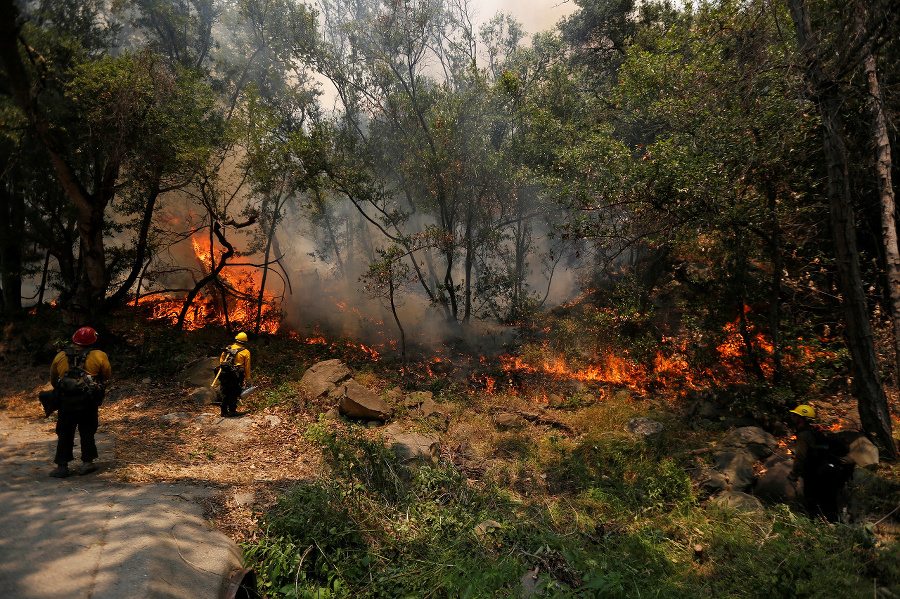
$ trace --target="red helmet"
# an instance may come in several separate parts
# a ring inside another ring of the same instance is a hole
[[[72,341],[76,344],[82,346],[89,346],[96,342],[98,338],[97,332],[92,327],[80,327],[75,333],[72,338]]]

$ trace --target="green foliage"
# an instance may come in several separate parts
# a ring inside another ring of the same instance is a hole
[[[548,468],[555,480],[572,485],[580,493],[586,502],[615,512],[672,509],[690,505],[694,499],[689,478],[683,468],[670,458],[660,454],[657,449],[623,438],[585,439],[570,451],[560,447],[557,461]]]

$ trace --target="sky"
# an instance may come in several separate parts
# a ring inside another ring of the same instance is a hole
[[[552,28],[559,19],[574,12],[578,7],[572,0],[481,0],[471,5],[477,7],[479,22],[485,22],[498,12],[510,13],[521,24],[528,35]]]

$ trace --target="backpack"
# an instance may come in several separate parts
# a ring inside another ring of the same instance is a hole
[[[852,474],[855,464],[852,459],[848,457],[850,452],[850,444],[846,437],[839,432],[831,432],[814,426],[813,431],[816,443],[812,449],[812,458],[816,473],[820,476],[836,477],[838,479],[848,479]]]
[[[68,370],[64,373],[57,383],[56,390],[58,394],[59,408],[64,409],[76,410],[95,405],[99,406],[98,400],[101,396],[100,387],[83,368],[89,352],[83,352],[73,349],[69,349],[65,351],[69,366]]]
[[[243,348],[233,348],[229,346],[223,349],[224,358],[217,368],[224,383],[236,384],[242,382],[244,375],[244,367],[235,363],[236,357]]]

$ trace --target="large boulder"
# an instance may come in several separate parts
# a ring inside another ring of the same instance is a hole
[[[208,406],[222,401],[221,390],[217,387],[204,386],[206,387],[199,387],[190,392],[189,397],[192,403],[199,406]]]
[[[700,468],[693,473],[692,479],[699,489],[707,495],[714,495],[729,488],[729,482],[724,474],[712,468]]]
[[[391,449],[405,465],[411,466],[428,465],[435,465],[440,451],[440,443],[437,438],[416,433],[400,433],[392,437]]]
[[[720,449],[725,450],[744,451],[752,455],[755,461],[766,459],[774,453],[778,447],[778,443],[774,436],[757,426],[745,426],[731,431],[719,444]]]
[[[864,468],[869,468],[876,467],[879,463],[879,452],[877,447],[861,432],[856,432],[852,433],[848,433],[847,438],[850,445],[849,457],[853,458],[857,466]]]
[[[338,387],[332,394],[338,401],[338,409],[340,413],[352,418],[361,418],[385,421],[392,416],[392,407],[376,393],[361,385],[353,378]]]
[[[762,470],[754,488],[754,495],[769,502],[778,503],[794,503],[798,498],[798,483],[791,482],[788,477],[793,467],[793,459],[780,453],[776,453],[764,462]]]
[[[210,357],[200,361],[188,368],[183,374],[181,381],[184,386],[196,388],[203,387],[210,387],[215,379],[216,374],[214,370],[219,364],[219,357]]]
[[[301,384],[310,398],[315,399],[326,396],[336,389],[340,383],[350,378],[351,372],[349,368],[338,359],[332,359],[315,364],[306,371],[301,379]]]
[[[739,450],[735,451],[720,451],[714,454],[715,463],[713,468],[723,474],[728,482],[727,489],[742,492],[749,490],[757,480],[752,466],[757,460],[748,451]]]

